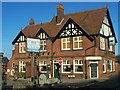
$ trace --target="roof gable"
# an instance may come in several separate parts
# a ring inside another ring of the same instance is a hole
[[[24,36],[26,39],[26,37],[22,30],[21,30],[14,40],[13,40],[12,44],[14,45],[20,37],[20,36]]]
[[[44,27],[41,27],[35,36],[36,37],[40,38],[41,39],[50,39],[51,40],[50,36],[47,34],[43,28]]]
[[[98,33],[99,35],[107,38],[111,37],[111,36],[115,37],[115,42],[117,43],[116,35],[115,34],[113,26],[111,20],[109,13],[109,11],[108,9],[106,13],[105,13],[103,21],[100,29]],[[111,28],[106,30],[104,28],[106,27],[107,27]]]
[[[55,37],[55,38],[53,42],[58,38],[67,37],[72,37],[77,36],[84,35],[91,41],[93,41],[93,39],[90,35],[85,32],[85,30],[84,30],[75,22],[70,18],[69,18],[62,28],[60,30]]]
[[[62,22],[58,25],[57,22],[57,16],[53,17],[53,19],[49,22],[33,25],[29,25],[25,27],[23,31],[22,31],[25,36],[28,37],[35,37],[40,30],[42,26],[42,28],[43,30],[50,39],[51,37],[51,40],[52,42],[56,40],[62,31],[64,27],[65,29],[65,23],[67,26],[68,22],[71,22],[75,24],[80,31],[81,29],[82,33],[84,33],[92,42],[92,37],[89,35],[98,34],[99,31],[102,24],[103,19],[105,14],[106,13],[108,8],[107,7],[103,8],[102,8],[91,10],[80,12],[69,14],[64,15],[64,18]],[[15,43],[15,39],[13,42]]]

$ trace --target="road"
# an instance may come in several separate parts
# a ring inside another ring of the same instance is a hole
[[[86,89],[84,90],[92,90],[90,89],[95,90],[99,90],[97,89],[101,90],[99,89],[115,90],[120,90],[120,75],[117,75],[113,76],[111,78],[107,79],[101,79],[91,80],[79,82],[74,83],[70,82],[72,83],[62,83],[51,85],[47,85],[47,84],[41,87],[36,86],[32,87],[28,87],[25,89],[23,90],[30,90],[28,89],[33,90],[33,88],[36,89],[46,90],[47,89],[48,90],[65,89],[65,88],[70,90],[70,89],[74,90],[72,89],[76,90],[77,89],[82,90]],[[7,86],[7,88],[9,88],[12,86]],[[11,90],[13,89],[8,89]]]
[[[94,80],[90,82],[86,83],[78,83],[64,84],[54,86],[54,88],[64,88],[75,89],[73,90],[77,89],[81,89],[85,90],[83,89],[87,90],[91,89],[89,90],[93,89],[96,90],[101,89],[114,90],[120,90],[120,75],[116,75],[114,76],[113,76],[109,79],[104,81]]]
[[[112,77],[109,79],[103,82],[100,82],[94,83],[90,85],[88,85],[82,88],[90,88],[88,89],[93,88],[100,89],[101,88],[113,90],[120,90],[120,75],[119,75]]]

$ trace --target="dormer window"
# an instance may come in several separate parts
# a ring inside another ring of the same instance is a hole
[[[20,42],[19,45],[19,53],[26,53],[26,42]]]

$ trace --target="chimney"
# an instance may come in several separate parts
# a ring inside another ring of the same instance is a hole
[[[31,25],[35,24],[34,21],[35,20],[31,18],[29,22],[29,25]]]
[[[60,23],[64,16],[64,9],[63,5],[59,3],[57,7],[57,24]]]

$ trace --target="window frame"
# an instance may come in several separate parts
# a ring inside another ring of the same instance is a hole
[[[107,67],[107,71],[112,72],[113,71],[112,68],[112,60],[107,60],[106,59]],[[108,66],[108,61],[110,62]],[[109,67],[110,64],[110,69]]]
[[[113,46],[109,46],[109,51],[112,52],[113,50]]]
[[[19,61],[19,72],[27,72],[25,71],[27,70],[24,71],[24,67],[26,69],[26,65],[24,61]]]
[[[40,62],[39,60],[39,71],[42,73],[47,73],[47,62],[45,60],[41,60]],[[40,70],[44,67],[42,66],[46,66],[46,71],[42,71]],[[41,64],[41,62],[42,62],[42,63]]]
[[[114,60],[113,62],[113,70],[115,73],[116,69],[116,65]]]
[[[14,76],[15,72],[15,70],[13,68],[10,73],[11,73],[11,76]]]
[[[46,52],[47,51],[46,46],[47,48],[47,40],[40,40],[40,52]],[[42,45],[42,49],[41,50],[41,45]],[[45,47],[46,50],[44,50]],[[42,44],[41,43],[42,41]],[[45,44],[45,42],[46,42],[46,43]]]
[[[104,69],[103,73],[106,73],[106,64],[104,59],[103,62]]]
[[[105,38],[101,37],[100,38],[100,48],[101,50],[105,50]],[[101,40],[102,40],[102,41],[101,42]]]
[[[63,59],[62,68],[62,73],[71,73],[71,64],[70,60],[64,60]],[[64,68],[63,67],[65,66],[69,66],[70,67],[70,71],[68,72],[67,72],[63,70]],[[67,62],[69,61],[70,63]],[[65,61],[65,63],[63,62]]]
[[[15,67],[15,63],[13,61],[12,66],[14,69]]]
[[[25,54],[26,52],[26,42],[19,42],[18,46],[19,50],[18,49],[19,54]],[[21,51],[21,49],[22,49],[22,50]]]
[[[71,44],[70,39],[70,37],[68,37],[68,38],[61,38],[61,50],[70,50],[71,48],[72,47],[68,48],[68,46],[66,45]],[[65,48],[63,48],[63,44],[64,42],[65,46]],[[64,40],[65,39],[65,40],[65,42],[62,41],[64,41]],[[68,40],[69,39],[69,42]]]
[[[83,69],[83,60],[82,60],[77,59],[73,60],[73,72],[76,73],[83,74],[84,70]],[[82,72],[80,71],[81,72],[76,72],[75,70],[75,66],[81,66],[83,71]],[[76,64],[75,61],[79,62]],[[82,63],[79,63],[80,62]]]
[[[73,37],[73,50],[83,49],[83,41],[82,36],[76,36],[78,37]],[[77,48],[75,48],[75,43],[77,43]],[[80,42],[82,45],[82,47],[80,47]],[[77,38],[77,41],[75,41],[75,38]]]

